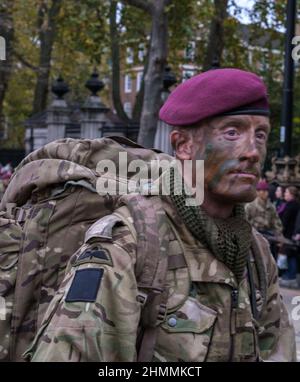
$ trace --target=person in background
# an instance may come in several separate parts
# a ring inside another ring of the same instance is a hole
[[[296,227],[296,221],[297,217],[300,207],[298,200],[298,191],[296,187],[290,186],[285,190],[284,197],[286,204],[285,208],[279,215],[281,219],[283,226],[283,234],[285,238],[289,239],[293,239]],[[284,272],[280,281],[280,286],[292,288],[298,288],[297,279],[297,249],[291,246],[285,245],[283,251],[287,256],[288,265],[288,269]]]
[[[279,239],[282,237],[282,233],[283,229],[281,221],[278,215],[274,206],[269,199],[269,187],[268,183],[264,180],[260,180],[257,185],[257,195],[256,199],[252,202],[247,204],[245,208],[246,217],[250,224],[262,234],[266,236],[274,236],[275,239]],[[275,242],[271,242],[270,245],[271,251],[274,257],[277,258],[277,246]]]
[[[296,256],[297,268],[297,272],[296,276],[297,280],[298,288],[300,288],[300,248],[300,211],[299,209],[297,216],[295,225],[295,229],[293,239],[299,247],[298,247]]]
[[[286,205],[286,202],[284,198],[284,193],[285,191],[283,187],[282,186],[278,186],[276,189],[275,194],[275,198],[274,203],[276,210],[278,214],[282,213]]]
[[[274,182],[269,183],[269,198],[272,203],[274,203],[276,199],[276,191],[279,185],[278,183],[273,181]],[[267,181],[265,178],[264,179]]]

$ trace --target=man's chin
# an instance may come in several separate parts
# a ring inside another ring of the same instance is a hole
[[[235,204],[240,203],[247,203],[251,202],[255,199],[257,195],[256,193],[256,189],[251,187],[249,190],[249,188],[240,190],[235,190],[234,194],[230,192],[230,193],[219,195],[220,199],[221,200],[225,203]]]
[[[255,199],[257,195],[255,187],[250,189],[242,190],[236,195],[236,202],[241,203],[247,203],[251,202]]]
[[[256,199],[256,195],[254,193],[254,197],[253,195],[249,196],[246,196],[243,198],[244,199],[239,202],[243,203],[249,203],[255,200]]]

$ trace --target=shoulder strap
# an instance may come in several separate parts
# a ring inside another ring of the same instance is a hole
[[[250,301],[252,313],[255,320],[258,320],[259,316],[258,309],[257,310],[256,291],[254,282],[252,269],[250,261],[250,257],[248,257],[247,262],[247,268],[248,278],[250,289]]]
[[[161,201],[159,197],[153,197],[149,198],[139,195],[134,195],[123,199],[123,203],[127,206],[131,214],[137,234],[137,269],[136,269],[138,288],[140,292],[139,299],[142,305],[142,309],[140,323],[140,331],[137,342],[138,362],[148,362],[152,360],[157,334],[157,326],[164,320],[166,313],[166,304],[168,295],[168,291],[166,285],[166,276],[168,268],[168,262],[169,226]]]
[[[138,355],[137,360],[140,362],[148,362],[152,361],[156,342],[159,324],[164,321],[167,313],[167,303],[169,292],[166,280],[168,268],[173,270],[187,266],[186,261],[184,256],[183,245],[177,233],[165,211],[160,197],[147,197],[140,195],[136,195],[125,199],[125,203],[130,211],[134,224],[137,236],[137,267],[136,271],[139,293],[139,299],[142,305],[142,309],[140,323],[140,328],[137,340],[137,351]],[[170,256],[169,251],[169,243],[173,236],[182,249],[182,253],[175,256]]]
[[[262,243],[257,239],[255,231],[252,234],[252,244],[251,249],[253,256],[255,260],[255,267],[258,278],[259,285],[259,289],[261,294],[262,300],[263,305],[266,303],[267,287],[267,273],[265,265],[262,256],[262,254],[266,249],[262,247]],[[256,294],[256,290],[254,282],[253,273],[253,269],[250,263],[250,259],[248,259],[247,266],[248,275],[250,290],[250,299],[252,311],[254,319],[259,319],[260,314],[257,307]]]

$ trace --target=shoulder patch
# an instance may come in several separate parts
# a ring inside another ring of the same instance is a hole
[[[104,264],[106,265],[113,266],[112,258],[108,249],[95,245],[94,247],[88,248],[82,253],[80,255],[77,259],[73,266],[77,266],[81,264],[88,263]]]
[[[81,270],[77,270],[72,283],[65,300],[67,302],[95,302],[97,295],[99,288],[100,290],[101,282],[104,271],[103,269],[83,269]]]
[[[112,214],[103,217],[93,224],[87,231],[85,235],[85,241],[86,243],[95,238],[105,241],[112,241],[112,231],[114,226],[119,224],[124,224],[121,218]]]

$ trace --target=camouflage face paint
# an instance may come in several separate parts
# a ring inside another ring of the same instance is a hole
[[[267,135],[266,131],[261,132],[261,125],[267,121],[266,117],[250,116],[237,116],[235,117],[217,118],[213,120],[207,125],[203,127],[205,131],[200,149],[196,155],[197,159],[204,159],[205,167],[205,193],[214,198],[221,198],[225,201],[240,202],[247,202],[253,200],[256,195],[256,184],[259,178],[260,170],[266,155],[266,142],[265,138]],[[224,123],[228,120],[228,124]]]

